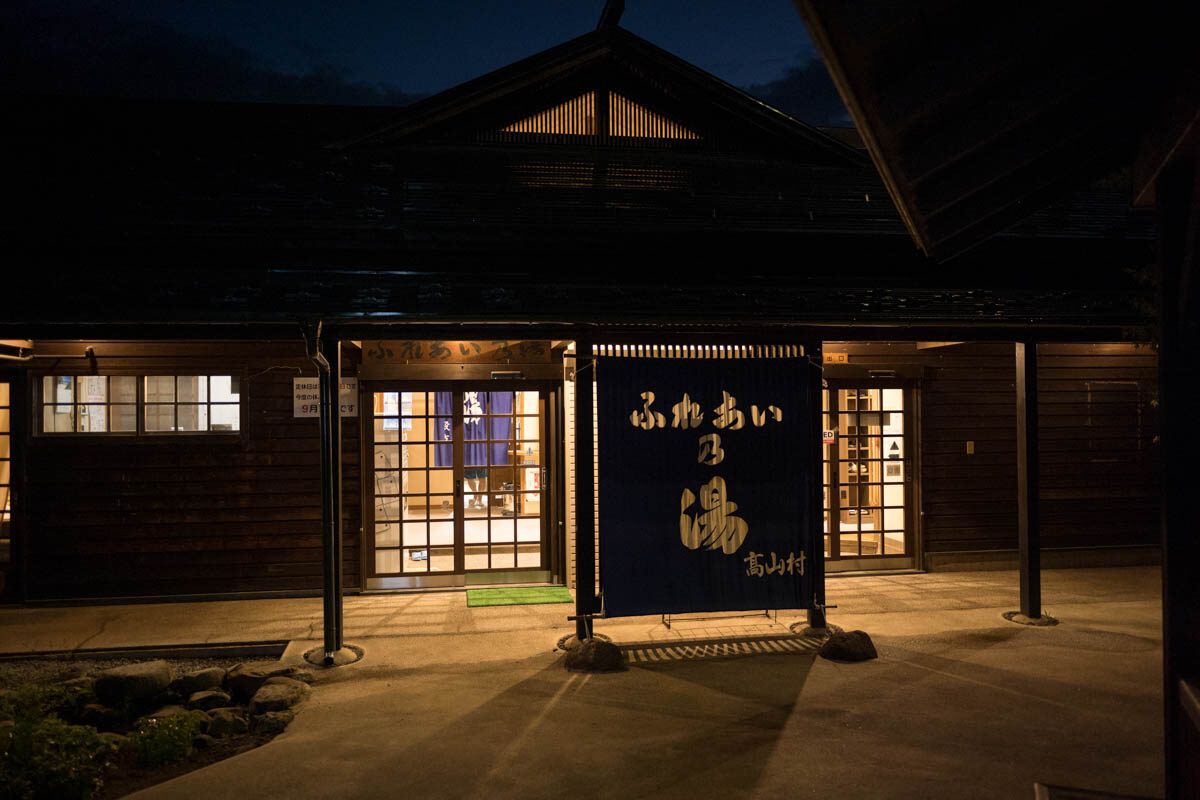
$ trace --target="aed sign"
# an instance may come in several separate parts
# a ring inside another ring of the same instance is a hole
[[[319,416],[319,378],[293,378],[293,418],[311,417],[315,418]],[[340,416],[345,417],[358,417],[357,399],[358,395],[358,378],[342,378],[339,388]]]
[[[824,429],[822,433],[822,440],[823,444],[832,444],[836,442],[836,433],[834,430]]]

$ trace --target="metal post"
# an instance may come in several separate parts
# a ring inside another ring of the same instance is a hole
[[[825,628],[827,624],[825,613],[825,583],[824,550],[822,539],[823,521],[823,478],[822,407],[823,386],[822,369],[822,343],[817,340],[805,343],[804,350],[809,372],[809,399],[810,415],[809,438],[805,452],[809,453],[808,471],[810,475],[809,516],[813,544],[809,564],[812,571],[813,591],[813,607],[808,610],[808,625],[814,628]]]
[[[1020,585],[1020,612],[1029,619],[1039,619],[1042,615],[1040,577],[1039,467],[1037,377],[1036,342],[1017,342],[1015,346],[1016,376],[1018,519]]]
[[[595,557],[594,491],[595,487],[593,425],[593,384],[595,373],[591,339],[576,338],[576,352],[574,420],[575,432],[575,492],[576,620],[576,637],[581,641],[591,637],[593,628],[592,620],[585,616],[596,612]]]
[[[319,412],[321,447],[322,491],[322,541],[324,574],[323,587],[323,613],[325,664],[332,665],[335,653],[343,648],[342,620],[341,452],[340,383],[341,362],[339,341],[318,338],[315,358],[319,373]]]

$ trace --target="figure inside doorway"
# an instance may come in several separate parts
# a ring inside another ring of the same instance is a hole
[[[480,467],[469,467],[464,469],[464,479],[466,486],[464,493],[464,499],[467,509],[487,509],[487,469]]]
[[[489,464],[503,466],[511,464],[510,443],[512,425],[513,392],[463,391],[463,491],[464,509],[468,511],[486,511],[489,505]],[[439,442],[452,440],[450,418],[452,411],[452,392],[438,392],[435,401],[436,413],[446,429],[439,437]],[[435,446],[435,464],[440,467],[453,466],[452,446],[448,444]],[[511,492],[513,488],[510,484],[506,489]]]
[[[479,453],[485,448],[480,445],[466,444],[464,448],[465,464],[463,473],[466,486],[464,493],[464,500],[467,509],[486,510],[488,488],[486,462],[486,454]],[[480,393],[472,391],[463,393],[463,415],[464,439],[468,442],[487,438],[484,428],[484,410]]]

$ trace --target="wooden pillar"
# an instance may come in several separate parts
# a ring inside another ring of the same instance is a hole
[[[1194,151],[1176,156],[1163,170],[1156,183],[1156,206],[1159,217],[1160,323],[1159,373],[1163,483],[1162,516],[1163,584],[1163,657],[1166,795],[1167,800],[1200,797],[1200,583],[1194,571],[1200,558],[1200,540],[1197,536],[1194,476],[1196,454],[1200,451],[1200,418],[1195,410],[1200,387],[1200,295],[1195,268],[1200,240],[1200,158]]]
[[[1020,612],[1031,619],[1041,618],[1040,550],[1038,418],[1036,342],[1017,342],[1015,346],[1016,374],[1018,519],[1020,586]]]
[[[593,343],[590,339],[576,338],[575,396],[574,401],[575,451],[574,456],[575,478],[574,492],[575,514],[576,601],[576,636],[581,641],[592,636],[592,620],[583,616],[596,612],[595,553],[595,519],[594,494],[595,488],[593,420],[593,385],[595,377],[595,362],[592,351]]]
[[[810,556],[813,586],[813,605],[808,611],[808,625],[814,628],[826,628],[825,602],[825,577],[823,535],[823,467],[822,412],[823,379],[822,364],[822,343],[818,340],[805,343],[805,354],[809,367],[809,386],[808,390],[811,424],[808,428],[809,439],[802,450],[808,455],[808,471],[810,476],[809,509],[810,528],[814,544]]]
[[[325,662],[332,665],[334,656],[343,646],[343,627],[342,588],[343,584],[341,499],[342,495],[341,423],[340,406],[341,348],[337,338],[318,339],[319,409],[321,448],[323,590],[323,617]]]

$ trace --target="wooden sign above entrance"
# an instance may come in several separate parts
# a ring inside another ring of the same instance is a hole
[[[551,342],[544,340],[491,340],[469,341],[439,340],[369,340],[362,343],[364,362],[426,364],[547,364],[551,362]]]

